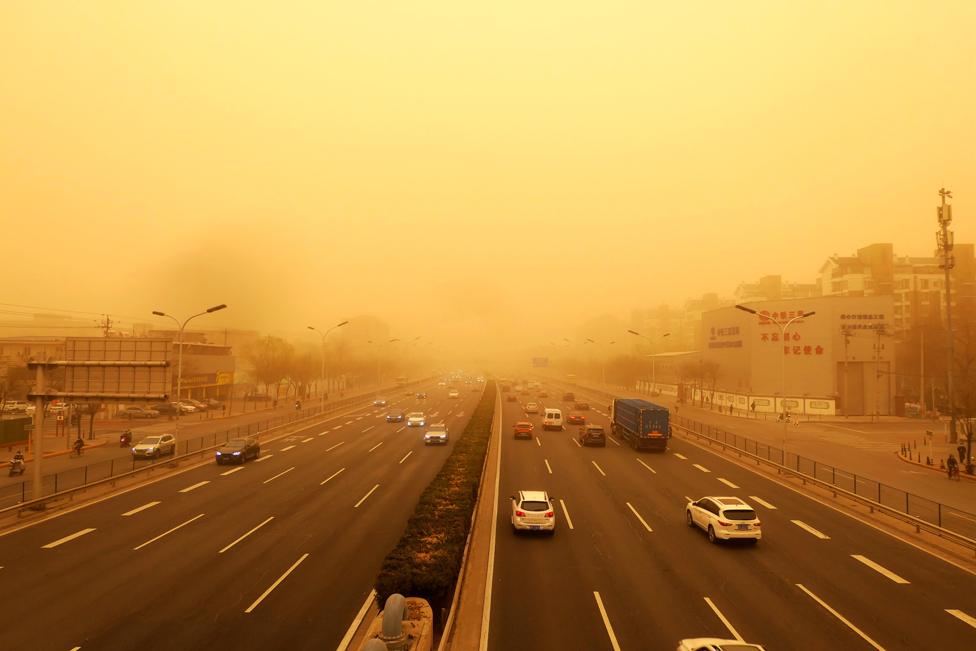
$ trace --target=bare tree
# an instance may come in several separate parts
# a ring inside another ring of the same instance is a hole
[[[255,380],[263,384],[266,389],[274,384],[275,390],[275,398],[276,402],[280,396],[280,385],[282,380],[289,376],[294,353],[293,346],[279,337],[267,336],[258,340],[246,348],[245,354],[252,367]]]

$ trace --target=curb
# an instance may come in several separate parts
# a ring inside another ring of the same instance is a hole
[[[941,474],[945,474],[947,470],[932,466],[918,462],[903,456],[899,453],[895,452],[896,457],[903,462],[930,470]],[[958,476],[972,481],[976,481],[976,476],[960,472]]]

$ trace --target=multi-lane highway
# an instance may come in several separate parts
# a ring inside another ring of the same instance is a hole
[[[328,418],[262,446],[261,458],[241,466],[203,465],[0,537],[0,576],[5,596],[0,612],[0,649],[102,650],[231,648],[236,649],[334,649],[369,593],[381,561],[396,542],[421,493],[447,457],[482,392],[463,385],[460,399],[448,399],[446,387],[427,386],[428,400],[402,395],[390,396],[390,408],[376,408],[365,398],[361,407]],[[421,429],[384,421],[388,410],[425,410],[432,421],[444,420],[454,437],[447,447],[424,447]]]
[[[725,458],[682,440],[673,440],[667,453],[636,452],[611,436],[606,448],[582,448],[575,442],[577,426],[567,426],[565,431],[542,432],[540,416],[525,416],[521,404],[535,397],[520,396],[520,402],[504,402],[499,495],[488,639],[490,649],[667,649],[684,637],[740,637],[773,649],[897,649],[976,648],[976,576],[881,532]],[[753,505],[762,521],[763,540],[757,544],[710,544],[701,530],[685,525],[686,501],[706,495],[739,496]],[[544,489],[556,498],[557,532],[550,538],[511,532],[509,494],[526,489]],[[514,440],[512,423],[526,418],[535,422],[537,435],[531,440]],[[583,395],[596,410],[585,412],[589,421],[609,427],[603,399]],[[537,401],[570,412],[573,404],[560,402],[561,389],[550,385],[548,398]]]

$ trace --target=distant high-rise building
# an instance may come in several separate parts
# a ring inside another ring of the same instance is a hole
[[[820,294],[818,283],[783,282],[781,275],[768,275],[761,277],[756,283],[740,283],[734,294],[737,303],[764,300],[772,301],[814,297]]]
[[[941,322],[945,316],[945,287],[941,256],[936,252],[931,256],[901,256],[894,254],[892,244],[874,244],[858,250],[855,256],[832,256],[821,266],[819,282],[821,293],[825,296],[893,296],[893,332],[900,333],[924,323]],[[954,314],[958,316],[960,323],[970,322],[976,314],[976,259],[973,244],[954,244],[951,294]]]

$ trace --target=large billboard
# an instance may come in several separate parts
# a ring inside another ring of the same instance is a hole
[[[171,359],[173,344],[170,339],[152,338],[69,338],[65,341],[65,392],[107,395],[131,395],[135,394],[158,395],[170,394],[172,365],[167,364]],[[158,366],[136,365],[145,362],[162,363]],[[72,362],[85,363],[77,366],[71,365]],[[128,367],[127,362],[134,364]]]

